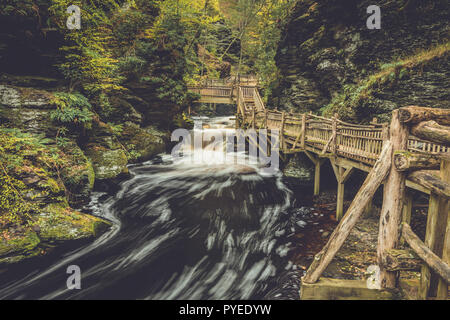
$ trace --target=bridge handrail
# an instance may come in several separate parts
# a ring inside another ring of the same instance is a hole
[[[387,139],[389,127],[385,123],[364,125],[350,124],[335,118],[328,118],[308,113],[295,115],[290,114],[276,110],[258,111],[256,117],[256,126],[261,128],[265,126],[268,129],[279,129],[285,141],[295,147],[300,137],[304,134],[305,147],[322,154],[328,153],[338,155],[351,160],[360,162],[366,165],[372,166],[378,158],[381,153],[383,144]],[[414,137],[410,137],[408,141],[408,150],[432,153],[450,153],[450,148]],[[244,118],[249,126],[253,120],[250,110],[246,110]],[[305,118],[305,128],[303,129],[302,121],[303,115]],[[262,121],[266,121],[265,125]]]

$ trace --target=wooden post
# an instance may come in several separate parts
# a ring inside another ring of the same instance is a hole
[[[343,215],[344,211],[344,205],[345,185],[346,181],[348,180],[355,168],[351,167],[346,169],[345,168],[341,166],[337,166],[334,161],[335,160],[331,160],[331,161],[336,178],[338,183],[337,192],[336,218],[339,222],[340,221]]]
[[[340,221],[344,213],[344,203],[345,187],[345,183],[342,178],[344,174],[344,170],[346,170],[342,167],[338,167],[339,173],[339,175],[337,193],[337,200],[336,217],[337,221]]]
[[[264,120],[265,126],[264,125],[265,129],[268,129],[268,112],[266,108],[264,111],[265,114],[264,118],[265,116]]]
[[[302,116],[302,126],[301,131],[302,129],[301,142],[301,148],[303,149],[305,148],[306,134],[306,114],[305,112]]]
[[[366,205],[364,214],[366,218],[367,217],[368,217],[372,215],[373,205],[373,199],[370,199],[369,203]]]
[[[382,128],[382,137],[383,141],[385,141],[389,139],[389,125],[388,127],[387,123],[383,123]]]
[[[442,260],[450,266],[450,214],[447,218],[444,243],[443,247]],[[448,298],[448,283],[442,279],[439,279],[437,297],[438,299],[445,300]],[[443,181],[450,182],[450,161],[444,161],[442,165],[441,170]],[[446,209],[444,208],[447,212],[450,211],[450,203],[448,200]]]
[[[314,163],[315,167],[314,186],[314,195],[319,195],[320,191],[320,176],[321,166],[325,160],[315,156],[309,152],[307,151],[305,151],[305,153],[312,162]]]
[[[406,182],[406,174],[395,170],[393,155],[391,163],[392,167],[389,174],[383,190],[383,205],[381,210],[379,230],[377,254],[378,258],[378,264],[380,268],[380,282],[382,288],[395,288],[396,284],[396,273],[385,270],[386,258],[389,250],[396,248],[399,240],[399,229],[401,221],[404,195]],[[390,129],[390,140],[392,144],[394,152],[398,150],[406,150],[408,141],[408,131],[407,127],[401,124],[399,120],[398,110],[393,110],[392,119]]]
[[[411,218],[413,201],[413,197],[411,192],[406,192],[405,194],[403,207],[402,214],[402,222],[409,224],[410,224]]]
[[[402,212],[402,222],[405,223],[410,224],[412,211],[413,200],[412,193],[407,191],[406,190],[405,194]],[[405,242],[403,238],[400,239],[400,244],[402,244],[402,246]]]
[[[315,164],[315,168],[314,185],[314,195],[316,196],[320,194],[320,180],[321,166],[322,162],[318,159]]]
[[[444,241],[445,243],[447,225],[446,224],[448,217],[449,205],[448,198],[439,196],[432,192],[430,196],[430,200],[427,221],[425,240],[425,245],[434,253],[439,257],[443,257]],[[433,274],[428,266],[424,265],[422,268],[419,292],[420,298],[425,300],[429,297],[433,297],[437,295],[437,289],[439,278],[434,272]],[[443,161],[441,167],[441,180],[445,182],[450,180],[450,176],[449,172],[450,168],[448,161]]]
[[[327,243],[319,253],[315,257],[306,274],[303,279],[303,283],[314,283],[319,279],[321,275],[342,245],[356,223],[363,213],[365,207],[385,178],[391,167],[392,163],[392,143],[387,141],[378,160],[364,182],[343,218],[330,237]]]
[[[338,114],[336,113],[332,120],[332,135],[331,150],[332,154],[336,155],[337,145],[337,120]]]
[[[255,129],[255,120],[256,122],[255,115],[255,108],[253,105],[252,110],[252,129]]]
[[[284,130],[285,122],[285,111],[283,111],[282,114],[281,126],[280,131],[280,142],[281,150],[284,150],[285,148]]]

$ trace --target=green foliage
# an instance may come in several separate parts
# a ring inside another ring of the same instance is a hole
[[[54,0],[49,8],[49,11],[54,22],[65,36],[68,45],[62,47],[61,50],[65,57],[65,61],[59,65],[60,70],[69,81],[71,89],[82,89],[92,95],[124,89],[120,84],[122,79],[118,72],[117,60],[113,58],[113,54],[109,44],[112,36],[112,31],[109,16],[112,11],[116,10],[120,7],[117,2],[113,0],[101,1],[73,0]],[[66,11],[70,5],[76,5],[80,7],[82,18],[82,25],[80,30],[68,30],[65,24],[69,15]]]
[[[60,124],[67,125],[80,125],[83,127],[89,128],[91,124],[93,118],[92,107],[87,98],[79,93],[70,93],[58,92],[54,94],[54,98],[52,102],[56,104],[57,109],[51,112],[50,116],[52,120]]]
[[[32,223],[31,214],[39,212],[39,202],[32,200],[37,196],[33,196],[32,188],[27,187],[19,177],[24,174],[28,174],[31,172],[36,175],[45,175],[46,169],[52,168],[57,160],[52,154],[53,150],[46,144],[50,141],[41,137],[34,137],[29,134],[23,133],[14,129],[0,129],[0,226],[7,226],[17,224],[27,224]],[[32,163],[36,160],[40,162],[42,168],[37,168]],[[29,194],[28,199],[24,199],[25,194]]]

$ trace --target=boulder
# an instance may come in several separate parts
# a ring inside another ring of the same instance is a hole
[[[87,143],[82,146],[85,154],[92,164],[95,174],[95,179],[102,180],[115,178],[120,175],[128,173],[127,165],[128,161],[125,147],[117,139],[112,132],[111,128],[107,124],[100,122],[95,122],[91,131],[88,135],[89,139]]]

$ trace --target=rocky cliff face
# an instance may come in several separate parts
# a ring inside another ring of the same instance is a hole
[[[354,121],[366,121],[377,115],[382,121],[386,120],[393,109],[410,104],[445,108],[450,106],[449,83],[450,68],[449,59],[449,30],[448,19],[449,9],[447,1],[420,1],[414,0],[386,1],[370,1],[304,0],[297,3],[283,31],[284,36],[280,42],[276,58],[277,65],[280,70],[281,80],[270,100],[270,104],[279,108],[296,112],[312,111],[331,115],[336,112],[344,119]],[[381,8],[381,29],[369,30],[365,24],[368,18],[367,7],[375,4]]]

